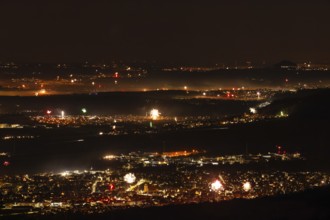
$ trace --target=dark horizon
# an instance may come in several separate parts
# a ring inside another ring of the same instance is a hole
[[[328,25],[330,18],[328,11],[329,1],[321,0],[316,3],[310,3],[306,0],[285,2],[286,1],[266,2],[255,0],[248,3],[242,1],[233,3],[229,1],[214,2],[210,1],[197,3],[168,1],[164,2],[156,2],[146,0],[138,3],[133,1],[94,1],[89,3],[74,1],[57,1],[47,2],[36,0],[25,2],[13,0],[0,2],[0,23],[1,27],[0,44],[2,49],[0,53],[0,60],[5,61],[54,63],[59,62],[108,62],[114,60],[123,60],[127,62],[148,62],[203,65],[241,63],[247,61],[260,64],[273,64],[285,59],[297,62],[310,61],[314,63],[329,63],[330,47],[328,40],[330,36]]]

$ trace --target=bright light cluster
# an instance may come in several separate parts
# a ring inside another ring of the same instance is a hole
[[[159,118],[160,114],[159,110],[157,109],[153,109],[150,111],[150,115],[153,120],[157,120]]]
[[[110,160],[116,159],[118,157],[115,155],[107,155],[103,157],[103,159]]]
[[[247,192],[251,190],[251,186],[250,182],[245,182],[243,185],[243,190]]]
[[[65,171],[59,174],[64,177],[70,175],[70,172],[69,171]]]
[[[249,108],[249,109],[252,114],[256,114],[257,112],[256,108],[251,108],[253,107]]]
[[[124,177],[124,181],[128,183],[129,184],[131,184],[135,182],[136,178],[134,174],[130,173],[126,174]]]
[[[212,191],[216,191],[223,190],[223,186],[221,182],[219,180],[215,180],[212,184],[211,182],[211,189]]]

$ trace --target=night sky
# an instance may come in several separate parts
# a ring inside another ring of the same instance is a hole
[[[73,1],[67,0],[0,0],[0,60],[5,61],[32,62],[80,62],[88,60],[95,62],[105,62],[113,60],[157,62],[179,64],[208,64],[241,62],[247,60],[258,63],[273,63],[285,59],[301,62],[308,60],[319,63],[330,63],[330,1],[324,0],[249,1],[212,1],[202,0],[198,1],[178,0],[174,1],[140,0],[120,0],[116,1],[108,0]]]

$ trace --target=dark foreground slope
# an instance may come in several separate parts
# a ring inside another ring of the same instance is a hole
[[[158,219],[162,220],[169,219],[188,219],[192,220],[209,219],[291,219],[330,219],[330,187],[325,188],[316,189],[294,194],[267,198],[263,198],[252,200],[238,200],[226,201],[218,203],[210,203],[186,205],[148,208],[133,208],[125,210],[113,211],[105,214],[93,215],[85,215],[68,213],[50,216],[32,216],[26,217],[18,216],[7,218],[10,219],[38,219],[42,220],[47,219],[80,219],[78,220],[85,219],[140,219],[149,220]]]

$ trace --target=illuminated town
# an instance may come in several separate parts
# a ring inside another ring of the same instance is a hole
[[[192,90],[187,85],[178,90],[162,90],[122,93],[112,92],[85,94],[63,94],[59,95],[42,93],[19,97],[6,95],[1,105],[1,148],[0,159],[3,175],[0,176],[1,210],[1,217],[26,216],[37,217],[75,213],[80,215],[107,214],[112,211],[129,210],[133,208],[166,207],[173,205],[183,205],[232,201],[236,199],[254,199],[280,196],[328,186],[330,182],[330,175],[327,169],[317,163],[319,156],[309,150],[308,134],[306,144],[300,141],[300,133],[294,134],[296,142],[283,141],[289,130],[273,132],[273,127],[290,122],[299,115],[290,100],[295,99],[302,100],[320,91],[327,92],[328,88],[320,87],[316,89],[288,86],[279,89],[234,87],[229,89]],[[58,165],[58,159],[63,160],[63,165]],[[276,133],[282,135],[278,140]],[[18,90],[19,94],[25,90]]]
[[[103,170],[65,171],[58,173],[44,173],[29,175],[2,176],[0,180],[0,187],[2,194],[1,200],[4,204],[3,211],[8,214],[12,213],[23,212],[28,214],[55,213],[77,211],[84,213],[89,213],[93,212],[100,213],[115,209],[123,209],[134,207],[164,206],[171,204],[184,204],[206,202],[216,202],[238,198],[251,199],[255,198],[295,192],[326,185],[330,183],[330,175],[323,172],[302,172],[272,171],[262,170],[256,171],[250,170],[244,171],[234,170],[224,172],[220,165],[227,165],[253,163],[270,163],[274,160],[286,161],[304,159],[297,153],[290,155],[282,152],[265,155],[238,155],[224,156],[212,158],[198,155],[203,153],[194,150],[190,152],[185,151],[157,153],[131,153],[127,155],[106,155],[103,159],[112,163],[111,168]]]
[[[296,219],[300,220],[319,219],[330,219],[330,101],[330,12],[330,1],[207,1],[147,1],[111,0],[81,1],[60,0],[52,1],[34,0],[30,1],[12,0],[0,2],[0,219],[17,220],[99,220],[103,219],[182,220],[220,219],[233,220]]]

